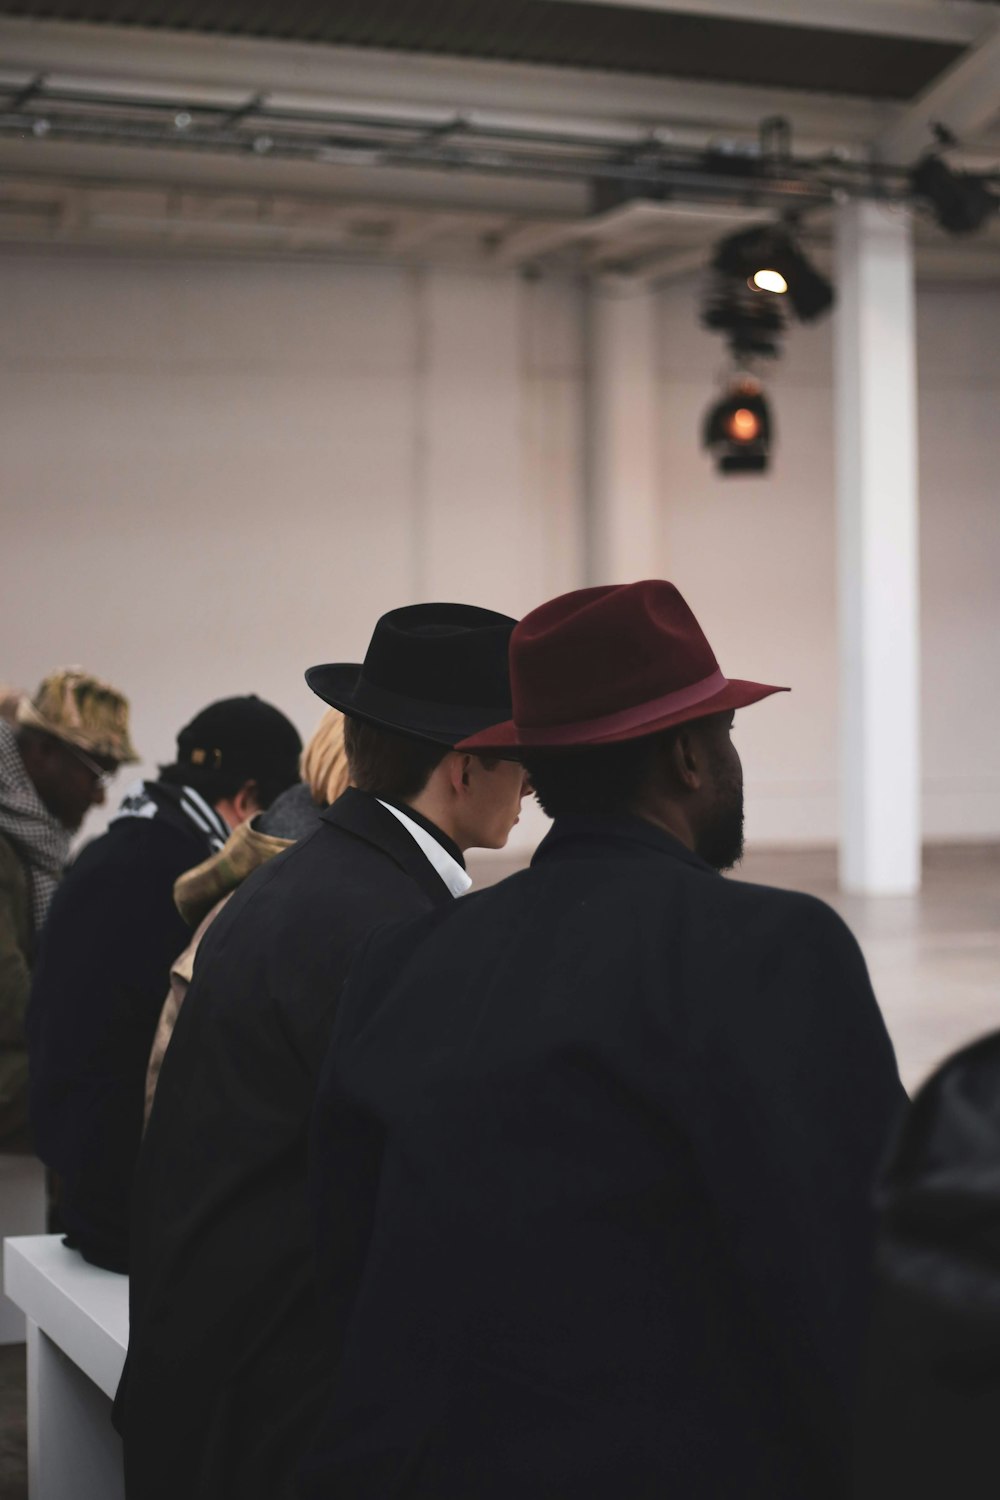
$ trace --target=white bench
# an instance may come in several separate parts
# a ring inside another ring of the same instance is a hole
[[[3,1152],[0,1156],[0,1240],[8,1237],[44,1234],[46,1226],[46,1203],[45,1170],[41,1162],[29,1154]],[[0,1345],[24,1342],[26,1337],[23,1313],[6,1296],[0,1295]]]
[[[111,1407],[124,1362],[128,1339],[128,1277],[91,1266],[76,1252],[63,1247],[60,1236],[8,1238],[4,1242],[4,1288],[8,1297],[22,1310],[27,1321],[28,1386],[27,1392],[29,1500],[124,1500],[121,1441],[111,1424]]]

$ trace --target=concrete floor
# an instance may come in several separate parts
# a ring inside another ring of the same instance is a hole
[[[1000,845],[930,846],[925,852],[924,886],[918,896],[903,898],[844,897],[836,888],[836,860],[832,851],[750,851],[735,878],[808,891],[833,904],[851,927],[866,956],[874,987],[897,1050],[903,1081],[912,1092],[940,1060],[972,1038],[1000,1025]],[[0,1500],[25,1500],[24,1347],[0,1348]],[[491,883],[517,868],[510,862],[494,857],[468,861],[478,887]]]

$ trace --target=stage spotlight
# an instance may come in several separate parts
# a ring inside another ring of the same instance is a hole
[[[717,246],[713,262],[714,269],[727,276],[745,281],[752,290],[787,296],[798,318],[807,323],[829,310],[834,300],[832,285],[803,254],[786,228],[780,225],[761,225],[728,237]]]
[[[780,350],[780,339],[785,327],[785,319],[780,301],[772,298],[759,296],[744,284],[716,273],[707,291],[701,314],[702,324],[711,331],[721,333],[727,338],[734,359],[738,365],[749,358],[776,357]]]
[[[746,473],[764,473],[768,467],[773,431],[773,426],[768,405],[759,382],[751,376],[741,375],[731,382],[724,396],[709,409],[704,422],[703,445],[712,455],[718,471],[723,474]]]
[[[965,234],[978,230],[988,218],[996,214],[1000,202],[983,177],[954,171],[937,154],[929,153],[923,157],[913,170],[911,180],[913,191],[931,204],[939,226],[952,233]]]
[[[764,268],[755,272],[750,280],[753,287],[757,289],[781,295],[788,291],[788,285],[783,275],[775,269]]]

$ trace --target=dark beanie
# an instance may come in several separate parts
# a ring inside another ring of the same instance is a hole
[[[302,743],[292,722],[276,708],[253,695],[219,700],[204,709],[177,735],[177,760],[181,764],[234,773],[256,780],[269,779],[287,785],[297,780]]]

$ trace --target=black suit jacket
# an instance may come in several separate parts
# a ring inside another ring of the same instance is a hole
[[[526,873],[367,945],[343,997],[314,1122],[313,1188],[319,1225],[320,1271],[338,1387],[304,1474],[304,1494],[317,1500],[610,1500],[815,1500],[844,1493],[848,1429],[869,1281],[872,1178],[904,1093],[858,946],[835,913],[811,897],[724,880],[669,836],[638,820],[557,822]]]
[[[1000,1033],[993,1032],[952,1056],[924,1084],[906,1117],[880,1190],[882,1216],[877,1259],[877,1285],[859,1427],[857,1500],[879,1500],[892,1493],[916,1500],[952,1496],[967,1500],[993,1500],[998,1491],[997,1440],[1000,1429]]]
[[[354,950],[376,925],[451,903],[451,894],[406,829],[371,797],[351,789],[324,814],[315,832],[247,878],[207,933],[196,960],[194,977],[164,1061],[137,1173],[133,1222],[129,1354],[116,1409],[124,1440],[127,1494],[139,1500],[276,1498],[290,1492],[294,1467],[322,1397],[324,1367],[315,1313],[312,1243],[305,1196],[307,1122],[340,990]]]
[[[61,1178],[58,1215],[70,1243],[96,1264],[121,1273],[128,1270],[131,1187],[142,1134],[145,1079],[153,1038],[169,984],[171,965],[191,937],[173,902],[173,886],[179,876],[211,854],[213,845],[184,814],[168,803],[156,818],[123,818],[83,849],[56,893],[42,936],[26,1021],[29,1050],[31,1127],[37,1155]]]

